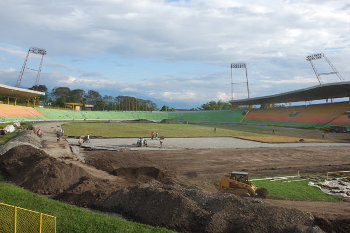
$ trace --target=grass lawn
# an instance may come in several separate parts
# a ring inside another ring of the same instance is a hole
[[[57,217],[57,232],[74,232],[95,233],[118,232],[170,232],[174,232],[164,228],[156,227],[137,223],[120,218],[114,218],[104,214],[99,214],[70,205],[40,196],[24,189],[8,183],[0,181],[0,202],[48,214]]]
[[[319,189],[308,185],[309,180],[296,181],[294,180],[300,180],[300,178],[291,178],[287,180],[273,181],[266,180],[252,181],[258,188],[266,188],[269,192],[269,198],[274,199],[296,200],[305,201],[328,201],[326,202],[338,201],[342,198],[330,195],[323,192]],[[285,182],[290,181],[292,182]]]
[[[113,137],[150,137],[152,132],[159,132],[160,136],[171,137],[234,137],[251,140],[266,142],[298,142],[299,137],[297,137],[286,135],[273,135],[270,130],[262,127],[251,127],[235,125],[197,124],[171,124],[149,123],[128,123],[91,122],[87,123],[72,123],[64,124],[63,127],[67,136],[83,136],[88,134],[92,136]],[[305,138],[305,142],[316,142],[320,141],[325,142],[325,140]],[[216,128],[216,132],[214,132],[214,128]]]
[[[15,132],[4,135],[0,135],[0,146],[7,143],[11,138],[15,136],[20,132],[22,131],[16,130]],[[28,122],[24,122],[26,123],[22,123],[21,126],[24,129],[26,129],[30,123]],[[8,125],[7,123],[5,124],[0,124],[0,129],[1,129]]]

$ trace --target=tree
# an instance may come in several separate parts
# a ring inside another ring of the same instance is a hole
[[[114,110],[114,97],[109,95],[104,95],[103,100],[105,104],[105,110]]]
[[[66,101],[61,97],[60,97],[56,99],[53,103],[54,106],[62,107],[66,107],[65,106]]]
[[[87,94],[85,95],[86,101],[88,104],[97,105],[97,103],[99,103],[99,107],[101,106],[101,102],[100,102],[102,99],[101,94],[100,96],[99,92],[93,90],[89,90]]]
[[[70,96],[70,94],[71,90],[67,87],[57,87],[52,90],[52,97],[53,95],[54,99],[61,98],[65,101],[67,101],[67,100]]]
[[[49,102],[48,89],[46,86],[47,85],[40,85],[37,87],[37,91],[44,92],[45,94],[44,96],[40,96],[39,99],[39,101],[43,103],[43,104],[47,104],[45,103]],[[35,90],[36,88],[36,86],[32,86],[32,87],[28,89],[32,90]]]
[[[75,89],[70,91],[69,100],[68,100],[69,102],[78,103],[82,103],[85,93],[85,91],[81,89]]]
[[[162,111],[169,111],[170,107],[166,105],[163,105],[161,109],[159,110]]]
[[[232,109],[232,104],[228,102],[224,102],[220,100],[218,102],[214,101],[211,101],[207,103],[202,105],[201,108],[203,110],[228,110]]]
[[[37,91],[44,92],[46,93],[48,91],[48,87],[47,89],[46,85],[39,85],[37,89]],[[28,88],[31,90],[35,90],[36,89],[35,86],[30,87],[32,88]]]

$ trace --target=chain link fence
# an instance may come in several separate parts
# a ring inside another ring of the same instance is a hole
[[[0,203],[0,232],[3,233],[56,233],[56,217],[42,213],[10,205],[2,203]]]

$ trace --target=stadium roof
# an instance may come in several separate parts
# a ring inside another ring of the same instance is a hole
[[[333,83],[323,84],[303,89],[272,95],[254,98],[237,100],[230,101],[234,106],[245,105],[256,105],[276,103],[286,103],[293,102],[306,101],[326,99],[348,97],[350,97],[350,82],[337,82]]]
[[[21,98],[31,98],[40,96],[44,96],[46,94],[43,92],[41,92],[27,89],[14,87],[9,86],[1,84],[0,85],[0,96],[18,97]]]

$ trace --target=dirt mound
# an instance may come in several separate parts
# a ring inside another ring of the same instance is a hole
[[[111,173],[114,175],[122,177],[126,179],[130,179],[134,181],[140,181],[145,182],[150,181],[154,179],[159,181],[163,183],[167,183],[170,182],[170,177],[164,171],[154,167],[129,167],[125,168],[123,167],[121,168],[116,169]]]
[[[333,232],[342,233],[346,233],[350,232],[350,219],[328,219],[317,217],[316,216],[315,220],[318,226],[320,226],[320,228],[326,232]]]
[[[172,124],[178,124],[179,122],[175,119],[163,119],[159,122],[161,123]]]
[[[83,177],[87,177],[90,175],[83,169],[71,164],[67,164],[51,157],[41,150],[28,145],[21,145],[11,149],[4,154],[0,156],[1,163],[0,164],[0,171],[2,175],[10,181],[34,192],[41,194],[54,195],[62,192],[79,181]]]
[[[306,213],[296,210],[290,210],[279,207],[275,207],[253,198],[241,198],[233,195],[206,193],[193,187],[187,187],[176,185],[167,185],[156,182],[132,187],[114,192],[111,196],[102,203],[100,207],[106,210],[121,213],[125,216],[147,224],[164,226],[168,228],[183,232],[247,232],[251,233],[258,232],[322,232],[318,227],[314,227],[314,220],[312,216]]]
[[[5,153],[12,148],[21,145],[31,145],[38,148],[42,147],[42,139],[36,135],[33,131],[29,130],[24,130],[26,131],[21,132],[14,137],[8,142],[4,145],[0,147],[0,155]]]
[[[123,183],[123,181],[119,182],[111,182],[110,180],[102,179],[98,179],[91,177],[82,177],[78,182],[71,186],[66,190],[55,197],[55,199],[61,201],[83,207],[97,209],[101,209],[99,203],[103,202],[113,191],[121,189],[126,186],[121,186]]]

